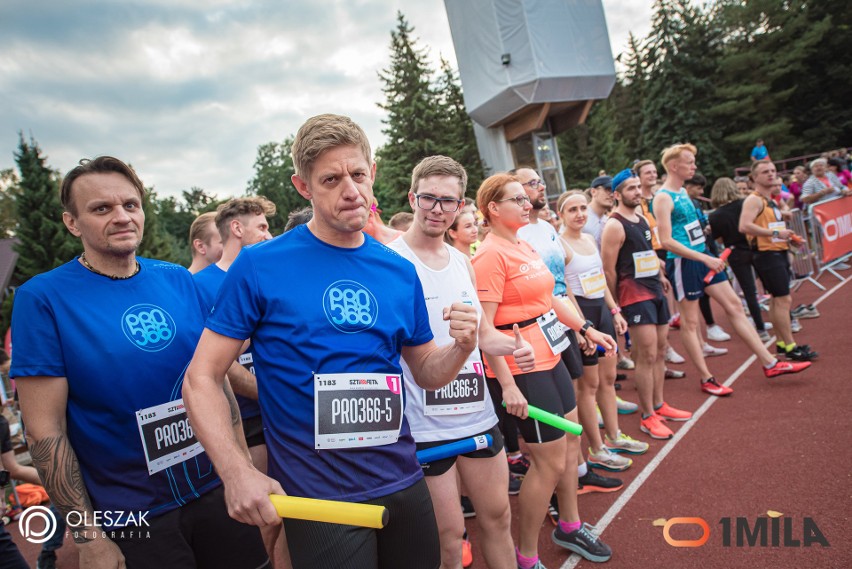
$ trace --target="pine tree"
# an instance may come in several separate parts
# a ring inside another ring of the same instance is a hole
[[[157,210],[157,195],[153,188],[147,188],[145,194],[145,198],[143,202],[143,210],[145,214],[145,219],[143,239],[136,253],[140,256],[180,264],[188,264],[188,259],[182,258],[172,246],[173,239],[162,225]]]
[[[259,146],[254,166],[255,174],[248,184],[247,193],[251,195],[258,195],[263,196],[275,203],[277,210],[276,215],[268,219],[272,235],[278,235],[282,233],[286,224],[289,212],[307,206],[308,202],[297,192],[291,181],[291,177],[295,172],[291,154],[294,137],[290,136],[280,143],[272,142]]]
[[[473,197],[482,181],[484,173],[483,166],[476,142],[472,121],[467,113],[464,103],[462,90],[457,71],[446,60],[441,57],[440,74],[437,84],[437,90],[439,94],[439,103],[443,110],[442,114],[444,125],[441,131],[440,152],[454,159],[464,166],[468,176],[468,183],[467,192],[468,196]]]
[[[59,197],[59,174],[49,168],[38,144],[31,137],[29,143],[24,139],[23,134],[19,134],[19,144],[15,156],[20,175],[20,191],[15,201],[15,210],[19,223],[17,235],[21,242],[15,247],[19,255],[16,272],[22,282],[34,276],[50,270],[70,260],[82,251],[82,246],[79,241],[69,233],[62,220],[62,209]]]
[[[691,142],[699,148],[698,162],[700,170],[707,176],[721,175],[727,172],[727,164],[721,149],[718,129],[706,109],[714,104],[713,79],[718,69],[719,43],[707,15],[696,8],[687,0],[656,0],[652,30],[647,41],[647,58],[648,78],[643,102],[641,135],[644,155],[657,157],[663,148],[678,142]]]
[[[418,47],[411,27],[401,12],[397,13],[397,28],[391,32],[391,55],[389,68],[379,73],[386,101],[378,106],[388,113],[383,132],[386,136],[386,143],[376,151],[377,177],[374,187],[375,195],[386,217],[408,208],[407,193],[410,186],[410,174],[412,169],[422,158],[439,153],[442,149],[438,141],[443,123],[439,98],[430,81],[431,73],[427,58],[427,51]]]

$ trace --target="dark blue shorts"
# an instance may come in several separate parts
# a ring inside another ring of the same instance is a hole
[[[622,306],[622,315],[629,326],[650,325],[667,325],[670,318],[670,314],[667,301],[663,295],[654,299],[641,301],[630,305]]]
[[[676,300],[680,301],[685,300],[695,301],[704,296],[704,287],[728,281],[727,273],[723,271],[716,274],[709,284],[705,284],[703,280],[710,270],[705,264],[699,261],[677,257],[666,261],[666,274],[673,287]]]

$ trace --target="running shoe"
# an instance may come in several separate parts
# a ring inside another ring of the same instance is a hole
[[[669,321],[669,327],[673,329],[680,329],[681,325],[680,316],[681,315],[677,314],[673,316],[672,316]]]
[[[670,346],[668,346],[666,351],[665,360],[666,362],[674,364],[681,364],[685,363],[685,359],[679,354]]]
[[[803,328],[801,324],[798,319],[799,318],[792,318],[791,321],[791,330],[793,333],[797,333],[801,331]]]
[[[785,355],[788,360],[799,361],[811,361],[817,359],[819,355],[818,353],[811,350],[809,345],[797,345],[794,349],[785,352]]]
[[[518,476],[523,477],[527,472],[530,466],[529,460],[522,454],[517,457],[507,457],[510,472]]]
[[[609,546],[602,542],[596,534],[596,528],[588,524],[584,523],[581,528],[569,533],[565,532],[557,525],[552,534],[552,540],[555,544],[571,551],[590,561],[601,563],[608,561],[612,556],[612,552]]]
[[[765,330],[759,330],[758,332],[761,342],[765,343],[771,341],[771,337],[769,333]]]
[[[620,479],[602,476],[590,468],[584,476],[578,477],[578,488],[577,495],[596,492],[605,493],[613,492],[619,490],[623,487],[623,483]]]
[[[810,318],[818,318],[820,314],[817,308],[813,304],[809,305],[801,304],[792,311],[793,316],[797,318],[807,319]]]
[[[476,513],[473,505],[469,497],[462,495],[460,500],[464,519],[465,518],[469,518],[476,517]]]
[[[624,400],[617,396],[616,398],[617,406],[617,413],[623,415],[636,413],[638,409],[638,405],[634,403]]]
[[[642,454],[646,452],[649,447],[648,443],[638,441],[619,431],[617,436],[614,440],[605,435],[604,440],[604,445],[610,452],[617,453]]]
[[[522,478],[516,477],[510,474],[508,486],[508,494],[511,496],[517,495],[519,494],[522,482]]]
[[[656,414],[667,420],[679,422],[688,420],[692,418],[692,413],[671,407],[667,402],[663,402],[660,408],[655,410]]]
[[[465,531],[462,544],[462,564],[463,568],[468,568],[473,564],[473,560],[472,545],[469,539],[466,531]]]
[[[635,369],[635,364],[632,359],[625,356],[617,362],[617,369],[626,370],[631,370]]]
[[[590,466],[616,472],[624,471],[632,465],[633,460],[609,451],[605,446],[600,451],[596,452],[589,448],[587,461]]]
[[[721,397],[730,395],[733,391],[732,389],[723,385],[719,384],[717,380],[713,377],[712,377],[707,380],[701,380],[701,390],[709,394]]]
[[[714,323],[714,325],[707,327],[707,339],[718,342],[729,341],[732,337],[726,332],[718,325]]]
[[[546,568],[543,564],[539,559],[531,569],[546,569]],[[519,565],[517,565],[518,569],[524,569]]]
[[[640,422],[640,430],[645,433],[649,434],[652,438],[662,440],[671,439],[673,436],[673,432],[666,426],[664,424],[663,420],[660,416],[653,414],[646,418],[643,418]]]
[[[812,365],[812,362],[783,362],[778,360],[774,366],[768,369],[764,367],[764,373],[767,378],[776,377],[785,374],[799,373]]]
[[[705,357],[711,357],[726,355],[729,351],[725,348],[717,348],[705,343],[702,350]]]
[[[686,374],[684,371],[678,370],[674,370],[666,368],[664,378],[667,379],[677,379],[684,378]]]

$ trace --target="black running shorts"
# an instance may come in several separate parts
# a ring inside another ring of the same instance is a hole
[[[562,416],[576,408],[576,400],[571,378],[564,364],[560,360],[553,369],[544,371],[532,372],[515,376],[515,381],[519,389],[530,404],[557,415]],[[529,418],[521,420],[516,417],[518,427],[526,443],[541,443],[560,439],[566,432]]]
[[[249,448],[266,444],[261,415],[257,415],[257,416],[242,420],[245,439]]]
[[[668,324],[670,317],[667,300],[663,295],[654,299],[646,300],[627,305],[622,307],[622,316],[626,321],[628,326],[653,325],[659,326]]]
[[[580,296],[576,296],[577,302],[585,317],[592,322],[592,326],[597,330],[610,336],[616,338],[612,314],[607,306],[604,298],[590,299]],[[587,355],[582,351],[582,362],[584,366],[593,366],[598,364],[599,352],[595,351],[592,355]]]
[[[382,505],[389,510],[388,524],[382,529],[376,529],[284,518],[284,525],[293,569],[437,569],[440,564],[440,543],[431,499],[425,480],[421,479],[409,488],[364,503]]]
[[[790,265],[787,251],[755,251],[753,258],[752,263],[767,293],[774,297],[779,297],[788,296],[790,293],[789,285],[791,276],[790,269]]]
[[[583,360],[581,351],[574,330],[568,329],[565,333],[570,341],[570,345],[561,354],[562,360],[566,367],[572,379],[577,379],[582,376],[584,372],[583,367]]]
[[[129,526],[108,535],[120,548],[125,558],[127,569],[184,569],[194,567],[209,569],[257,569],[269,567],[269,560],[258,528],[238,522],[229,516],[224,498],[224,488],[220,486],[201,497],[165,514],[146,520],[149,525]]]

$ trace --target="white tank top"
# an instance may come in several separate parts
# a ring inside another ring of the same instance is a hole
[[[572,259],[565,267],[565,280],[574,295],[590,299],[604,298],[606,283],[601,257],[598,252],[588,255],[582,255],[572,248],[563,237],[562,242],[572,251]]]
[[[488,430],[496,424],[497,420],[484,378],[482,363],[478,347],[471,354],[458,378],[445,387],[434,392],[427,392],[415,383],[407,363],[402,359],[406,399],[405,404],[405,415],[408,420],[413,438],[417,443],[457,439],[475,435]],[[465,255],[444,243],[450,257],[448,265],[440,270],[431,269],[420,261],[401,237],[386,245],[414,264],[423,288],[431,328],[436,344],[441,347],[450,344],[455,340],[449,335],[449,322],[443,320],[443,309],[455,302],[462,302],[475,306],[481,318],[481,309]]]

